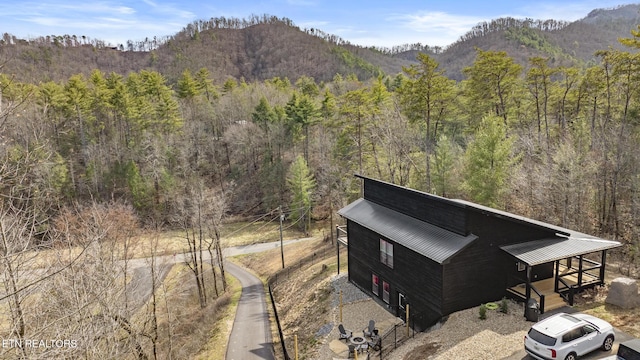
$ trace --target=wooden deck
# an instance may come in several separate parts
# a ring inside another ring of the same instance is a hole
[[[548,279],[532,282],[532,286],[545,296],[544,312],[547,312],[559,308],[568,304],[560,294],[554,291],[555,276]],[[563,265],[560,265],[559,271],[560,275],[564,275],[562,279],[570,286],[577,284],[578,280],[577,274],[565,275],[565,274],[577,270],[573,268],[570,269]],[[519,296],[524,297],[525,291],[525,284],[523,283],[508,289],[508,291]],[[597,276],[584,272],[582,282],[584,284],[588,284],[598,280]],[[540,302],[538,295],[532,291],[530,296]]]
[[[549,279],[542,280],[533,283],[533,286],[541,293],[545,295],[545,307],[544,311],[546,312],[568,305],[559,293],[554,292],[554,277]]]
[[[544,312],[546,312],[559,308],[563,306],[568,305],[559,293],[554,292],[554,278],[553,278],[543,280],[534,282],[532,284],[539,292],[545,296]],[[508,291],[524,298],[525,290],[525,284],[520,284],[508,289]],[[535,292],[531,291],[531,296],[539,302],[540,300]]]

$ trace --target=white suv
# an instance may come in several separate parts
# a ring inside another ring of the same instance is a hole
[[[614,342],[614,329],[608,322],[586,314],[573,314],[559,313],[543,320],[533,325],[524,339],[525,351],[531,356],[537,359],[555,359],[574,360],[578,357],[600,348],[606,351],[611,350]]]

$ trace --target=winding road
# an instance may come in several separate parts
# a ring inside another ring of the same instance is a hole
[[[242,285],[242,292],[236,312],[236,315],[232,331],[229,338],[225,360],[275,359],[272,349],[271,333],[268,312],[266,308],[265,290],[262,281],[242,268],[230,262],[225,262],[225,268],[228,272],[239,280]]]
[[[246,360],[259,359],[274,360],[269,314],[266,307],[265,289],[261,280],[241,267],[225,260],[225,270],[240,281],[242,288],[242,293],[238,305],[232,331],[228,340],[226,355],[226,360]],[[149,259],[133,259],[128,262],[132,276],[131,283],[136,285],[130,287],[129,299],[135,299],[137,306],[141,306],[151,294],[151,275]],[[280,242],[271,242],[231,247],[223,249],[223,257],[227,257],[260,252],[280,247]],[[160,278],[164,279],[173,264],[188,261],[188,254],[177,254],[173,255],[160,256],[156,259],[157,273]],[[291,244],[312,239],[313,238],[304,238],[284,241],[283,245]],[[204,254],[204,259],[209,260],[208,254]]]

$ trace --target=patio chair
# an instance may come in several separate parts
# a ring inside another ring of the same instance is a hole
[[[348,344],[349,351],[348,358],[354,358],[355,356],[356,346],[351,344],[349,346]]]
[[[339,340],[345,339],[348,340],[352,335],[352,331],[346,330],[342,324],[339,324],[338,328],[339,330]]]
[[[374,350],[375,351],[379,351],[381,348],[381,340],[379,336],[374,339],[372,340],[374,341],[367,342],[368,348],[370,348]]]
[[[375,328],[375,321],[373,320],[369,320],[369,322],[368,327],[363,330],[364,335],[368,337],[371,337],[377,332]]]

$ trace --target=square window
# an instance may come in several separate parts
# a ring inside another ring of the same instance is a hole
[[[391,268],[393,268],[394,264],[393,257],[393,244],[384,240],[380,239],[380,261]]]

